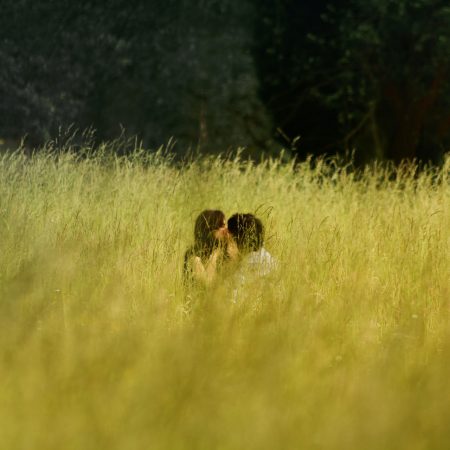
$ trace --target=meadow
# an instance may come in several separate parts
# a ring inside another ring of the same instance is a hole
[[[79,156],[73,151],[57,153],[44,149],[29,156],[22,151],[0,154],[0,449],[66,450],[139,449],[166,450],[301,449],[409,450],[450,449],[450,159],[442,167],[418,171],[412,163],[396,169],[376,164],[356,172],[335,160],[298,163],[270,160],[257,164],[238,158],[209,157],[175,165],[164,152],[148,154],[138,149],[129,156],[115,156],[106,148]],[[192,242],[195,216],[205,208],[222,208],[228,216],[237,211],[257,213],[266,226],[266,246],[279,262],[278,274],[247,289],[240,301],[233,304],[227,283],[220,283],[187,299],[182,280],[183,253]]]

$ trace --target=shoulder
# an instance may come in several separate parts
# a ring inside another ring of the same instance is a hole
[[[268,263],[275,262],[275,258],[263,247],[258,250],[250,253],[247,259],[249,263],[254,263],[258,264],[261,263]]]
[[[275,258],[263,247],[258,250],[259,251],[252,252],[248,255],[247,260],[247,264],[257,270],[261,275],[265,275],[269,273],[277,267],[277,262]]]

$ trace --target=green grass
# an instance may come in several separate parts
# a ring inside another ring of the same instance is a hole
[[[296,166],[273,161],[258,165],[238,160],[204,159],[177,168],[161,154],[146,156],[141,151],[123,159],[103,153],[79,158],[69,152],[56,157],[43,150],[31,157],[16,151],[0,157],[0,450],[197,449],[302,449],[409,450],[450,448],[450,204],[449,165],[415,174],[413,166],[404,166],[394,179],[390,170],[374,166],[359,177],[341,167],[322,163]],[[256,211],[267,227],[267,247],[280,263],[279,277],[247,290],[238,304],[232,303],[228,284],[224,282],[186,303],[181,273],[183,253],[192,240],[194,218],[204,208],[221,208],[227,213]]]

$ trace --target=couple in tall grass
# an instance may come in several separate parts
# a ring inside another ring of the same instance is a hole
[[[224,213],[220,210],[204,210],[196,219],[194,229],[194,243],[186,252],[184,258],[184,279],[187,284],[192,285],[208,286],[222,278],[232,276],[236,288],[245,284],[248,280],[266,276],[276,268],[276,261],[264,247],[264,227],[260,219],[249,213],[235,213],[227,221]]]

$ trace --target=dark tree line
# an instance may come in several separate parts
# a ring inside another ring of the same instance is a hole
[[[416,157],[437,162],[450,147],[450,8],[444,0],[350,0],[303,2],[296,0],[121,0],[74,2],[63,0],[2,0],[0,19],[0,139],[19,139],[25,135],[32,146],[54,137],[60,127],[95,128],[97,140],[115,138],[123,128],[128,135],[136,135],[150,148],[159,147],[173,137],[177,142],[175,149],[181,153],[189,148],[212,152],[243,146],[254,152],[276,153],[285,146],[299,155],[333,153],[354,150],[358,161],[365,162],[375,157],[395,160]]]

